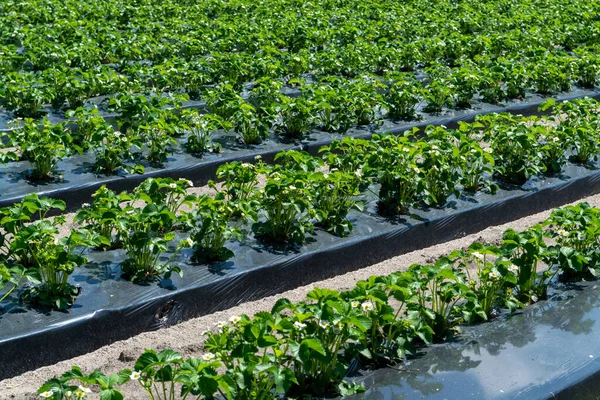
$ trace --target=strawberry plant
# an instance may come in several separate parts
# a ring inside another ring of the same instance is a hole
[[[313,225],[311,221],[315,211],[311,206],[312,195],[310,191],[308,174],[303,171],[283,171],[271,171],[267,173],[267,181],[265,187],[259,190],[259,194],[257,198],[259,212],[249,217],[254,220],[252,229],[256,236],[277,244],[303,244],[307,234],[313,231]]]
[[[169,349],[158,352],[151,350],[147,350],[137,359],[133,370],[129,369],[122,370],[114,379],[115,383],[125,383],[131,381],[137,381],[153,400],[168,400],[176,398],[186,399],[191,398],[212,398],[216,395],[220,395],[226,398],[232,398],[236,386],[233,380],[217,373],[222,364],[210,357],[185,359],[179,354]]]
[[[385,107],[388,109],[389,118],[410,121],[418,118],[415,109],[417,105],[421,101],[420,97],[422,89],[418,81],[408,74],[392,74],[385,77],[390,83],[388,92],[384,94]]]
[[[5,84],[2,97],[4,105],[18,117],[31,118],[37,118],[43,114],[43,105],[51,100],[51,94],[46,91],[36,80],[35,76],[31,74],[20,74],[12,71],[5,79],[7,83]]]
[[[474,193],[480,190],[495,193],[498,189],[497,185],[490,181],[489,176],[493,175],[494,167],[494,159],[489,148],[483,149],[479,142],[474,140],[468,135],[470,130],[476,127],[480,127],[478,123],[473,123],[472,125],[464,124],[459,125],[458,143],[453,151],[457,168],[459,169],[458,180],[464,191],[468,193]]]
[[[574,206],[568,206],[563,208],[555,209],[544,224],[550,237],[558,243],[552,247],[561,270],[561,280],[574,280],[589,279],[598,275],[598,256],[596,251],[600,238],[600,222],[599,218],[600,212],[597,208],[591,206],[587,203],[581,203]]]
[[[136,200],[141,200],[149,204],[164,205],[169,212],[173,214],[177,213],[183,205],[191,205],[196,199],[196,195],[188,194],[187,189],[193,186],[192,182],[186,179],[181,179],[175,180],[171,178],[148,178],[134,189],[133,193]]]
[[[216,177],[223,182],[220,185],[213,181],[209,181],[209,186],[214,189],[218,190],[216,198],[226,200],[229,205],[238,210],[235,212],[239,215],[240,209],[244,204],[253,200],[257,197],[257,193],[259,182],[259,174],[266,172],[266,165],[259,160],[256,164],[237,162],[226,163],[220,166],[217,170]]]
[[[255,85],[249,95],[248,101],[256,109],[260,119],[263,121],[269,130],[274,125],[278,106],[278,101],[281,96],[281,91],[283,85],[281,81],[275,80],[268,78],[264,78],[256,81]]]
[[[250,104],[240,99],[239,103],[231,105],[231,112],[232,114],[230,120],[234,130],[238,135],[240,142],[246,145],[253,145],[262,143],[268,136],[267,126],[263,123],[254,107]]]
[[[397,215],[405,212],[416,203],[415,197],[422,186],[420,170],[417,166],[418,148],[412,144],[407,137],[397,138],[390,136],[373,135],[373,139],[381,142],[375,153],[369,156],[365,172],[375,171],[377,181],[380,185],[379,194],[378,212],[383,215]]]
[[[348,82],[348,96],[352,104],[350,108],[354,110],[356,124],[360,126],[375,124],[377,125],[382,122],[379,113],[378,107],[384,102],[383,97],[380,93],[386,87],[382,83],[374,79],[361,79],[354,82]]]
[[[97,385],[100,390],[100,395],[103,400],[123,400],[123,396],[121,392],[116,389],[115,386],[124,384],[127,380],[122,374],[114,374],[107,376],[96,370],[88,375],[84,375],[79,367],[75,366],[69,371],[65,372],[62,376],[48,380],[39,388],[38,393],[41,398],[46,398],[54,400],[71,400],[85,398],[93,391],[89,388]]]
[[[117,194],[113,191],[108,189],[103,185],[92,195],[93,201],[91,204],[84,204],[75,214],[75,221],[85,229],[95,232],[99,235],[99,248],[104,249],[120,247],[122,241],[118,236],[119,231],[118,226],[122,213],[123,203],[132,199],[127,193]]]
[[[277,126],[277,130],[282,136],[293,139],[301,139],[310,132],[315,122],[317,112],[315,103],[303,96],[292,98],[285,96],[280,96],[280,120]]]
[[[23,127],[14,129],[9,135],[10,145],[16,148],[21,158],[30,162],[33,168],[28,178],[33,181],[44,181],[51,180],[56,178],[53,174],[58,163],[65,157],[73,153],[78,148],[72,144],[72,138],[64,124],[53,124],[45,118],[39,123],[32,119],[26,118]]]
[[[202,196],[196,201],[192,211],[184,214],[183,218],[189,228],[190,234],[190,246],[195,252],[194,256],[196,260],[212,262],[217,261],[224,261],[234,256],[233,252],[226,247],[227,242],[233,238],[241,239],[242,235],[241,229],[236,225],[230,225],[230,217],[234,215],[234,210],[226,203],[222,200],[217,200],[207,196]]]
[[[187,139],[186,146],[187,151],[194,154],[201,154],[207,152],[219,153],[221,149],[219,144],[212,141],[215,131],[222,129],[226,131],[231,129],[231,124],[216,115],[210,114],[200,114],[195,111],[184,110],[184,116],[190,129]]]
[[[541,149],[538,139],[541,134],[545,132],[545,128],[534,121],[525,121],[513,120],[507,125],[503,123],[502,118],[511,119],[512,117],[501,114],[497,116],[485,116],[479,119],[487,128],[485,134],[490,146],[494,160],[496,172],[500,178],[506,182],[516,184],[523,184],[531,177],[545,172],[545,166]]]
[[[501,257],[500,248],[475,242],[466,250],[455,250],[448,255],[448,259],[453,263],[453,268],[457,269],[463,273],[470,290],[466,297],[466,303],[462,308],[463,319],[468,323],[472,323],[493,318],[500,308],[508,308],[511,312],[524,305],[515,298],[512,289],[517,283],[516,274],[519,268]]]
[[[340,171],[334,171],[328,174],[318,173],[311,174],[308,178],[312,197],[312,207],[314,208],[317,225],[321,226],[327,231],[338,236],[347,236],[352,230],[353,226],[347,217],[349,211],[354,208],[362,211],[363,207],[362,203],[355,200],[355,197],[360,194],[359,185],[361,180],[354,174],[344,173]]]
[[[357,282],[356,286],[350,291],[342,293],[341,297],[350,303],[353,308],[360,309],[371,321],[371,327],[361,338],[356,348],[350,350],[358,352],[358,356],[370,364],[379,365],[388,365],[404,359],[408,354],[413,354],[417,340],[421,340],[427,344],[431,343],[433,336],[433,332],[429,326],[414,318],[408,316],[409,308],[415,307],[416,297],[409,285],[412,279],[411,274],[406,272],[393,274],[386,276],[371,276],[366,280]],[[394,300],[398,303],[393,304]]]
[[[441,258],[435,264],[423,265],[414,264],[408,269],[412,276],[412,280],[409,286],[417,295],[417,304],[412,307],[431,328],[434,333],[434,338],[441,339],[450,334],[461,321],[462,316],[458,304],[466,299],[470,294],[470,288],[465,283],[465,277],[463,273],[452,268],[447,258]]]
[[[181,274],[180,268],[172,264],[180,249],[185,246],[189,247],[188,242],[182,241],[173,252],[170,258],[164,262],[160,262],[161,255],[170,250],[169,242],[175,239],[175,233],[170,231],[176,221],[175,215],[163,204],[148,204],[142,208],[138,208],[131,205],[124,207],[118,223],[118,234],[122,241],[127,258],[120,265],[125,278],[132,281],[146,281],[153,280],[160,276],[168,280],[173,272]]]
[[[285,310],[291,311],[295,329],[290,331],[288,341],[290,346],[292,366],[297,384],[290,389],[290,393],[310,393],[316,395],[323,395],[329,392],[335,392],[337,386],[341,385],[347,368],[341,359],[342,351],[348,346],[348,342],[356,340],[368,330],[371,326],[370,320],[361,311],[340,298],[337,291],[322,289],[315,289],[307,294],[308,301],[294,304],[284,299],[279,300],[273,308],[271,313],[280,313]]]
[[[517,232],[511,228],[503,233],[503,240],[501,248],[502,255],[510,260],[517,268],[516,274],[518,291],[515,296],[521,301],[526,303],[533,302],[546,298],[547,288],[552,279],[558,271],[545,270],[542,274],[538,274],[538,266],[540,262],[547,260],[549,255],[548,247],[543,240],[543,231],[540,225],[536,225],[522,232]]]
[[[438,128],[433,131],[429,130],[427,133],[430,138],[428,142],[417,142],[418,150],[420,153],[420,159],[417,165],[421,179],[421,186],[418,188],[419,196],[426,205],[431,206],[444,206],[449,195],[453,194],[458,197],[458,191],[456,187],[456,181],[460,180],[459,176],[454,153],[454,149],[445,130]],[[442,131],[442,139],[435,139],[436,134],[435,130]]]

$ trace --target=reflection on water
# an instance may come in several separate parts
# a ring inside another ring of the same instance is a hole
[[[365,372],[356,379],[368,389],[366,393],[354,396],[353,399],[494,399],[547,399],[600,370],[600,303],[600,287],[593,283],[565,286],[555,290],[551,300],[533,305],[519,313],[501,317],[491,322],[464,328],[463,334],[454,342],[429,347],[420,355],[395,369],[386,369]]]

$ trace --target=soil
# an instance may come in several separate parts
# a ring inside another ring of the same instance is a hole
[[[230,316],[244,314],[250,315],[262,311],[269,311],[277,299],[284,297],[294,301],[303,300],[308,292],[315,286],[341,290],[350,289],[358,281],[375,274],[380,275],[404,269],[414,263],[424,263],[446,254],[452,250],[469,246],[473,241],[498,242],[504,230],[510,227],[521,230],[540,222],[549,216],[550,211],[545,211],[503,225],[490,227],[482,231],[465,237],[389,259],[362,269],[256,301],[244,303],[230,309],[190,320],[166,329],[144,333],[126,340],[116,342],[84,355],[49,366],[43,367],[0,382],[0,399],[37,399],[36,391],[46,380],[59,375],[70,369],[72,365],[78,365],[87,373],[97,369],[105,373],[115,373],[122,369],[132,367],[137,357],[147,348],[161,350],[169,347],[180,353],[185,357],[202,355],[202,331],[215,327],[216,322],[228,320]],[[146,395],[139,385],[132,382],[120,388],[127,399],[145,399]],[[589,202],[593,206],[600,206],[600,194],[580,200]]]

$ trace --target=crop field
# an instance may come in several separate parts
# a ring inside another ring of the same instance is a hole
[[[20,394],[23,398],[180,399],[265,399],[356,395],[369,389],[355,379],[359,372],[400,365],[431,344],[460,339],[461,328],[501,318],[547,298],[550,286],[595,279],[599,273],[600,209],[586,203],[564,205],[600,192],[600,3],[580,0],[362,1],[137,0],[133,1],[9,0],[0,2],[0,358],[1,379],[7,379],[145,332],[373,264],[385,258],[368,251],[351,262],[352,254],[380,239],[379,252],[394,256],[419,248],[418,238],[428,236],[428,244],[437,244],[552,208],[547,220],[523,230],[507,229],[497,243],[479,241],[434,260],[357,282],[348,291],[314,287],[302,302],[278,298],[270,312],[234,316],[203,333],[197,354],[188,357],[170,349],[147,349],[128,369],[88,371],[76,366],[62,375],[36,383],[37,393]],[[315,276],[302,276],[311,261],[336,259],[349,264]],[[276,289],[268,277],[287,264],[300,276]],[[62,356],[40,344],[52,337],[72,346]],[[128,306],[112,302],[118,291],[135,293]],[[131,313],[140,317],[130,328],[114,325]],[[222,291],[194,298],[209,281]],[[513,209],[506,217],[494,215],[494,211]],[[245,290],[229,290],[250,281]],[[107,326],[104,332],[86,327]]]

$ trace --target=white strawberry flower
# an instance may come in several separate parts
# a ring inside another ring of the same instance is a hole
[[[352,308],[356,308],[359,307],[360,303],[359,301],[352,301],[351,304]]]
[[[304,330],[307,326],[307,325],[301,322],[297,321],[295,322],[294,323],[294,327],[299,330]]]
[[[374,308],[373,303],[369,301],[361,303],[361,307],[363,312],[368,312],[373,310]]]
[[[320,320],[319,322],[319,326],[324,329],[325,329],[329,326],[329,322],[325,320]]]
[[[215,355],[213,353],[207,352],[202,355],[202,359],[205,361],[209,361],[215,358]]]
[[[567,230],[561,229],[557,231],[557,234],[562,237],[566,237],[570,234],[566,231]]]
[[[133,371],[129,376],[131,380],[139,380],[140,376],[141,378],[141,373],[138,371]]]
[[[512,264],[508,267],[508,269],[509,271],[515,273],[518,271],[518,267],[516,265]]]
[[[82,392],[87,394],[91,393],[91,389],[90,389],[86,387],[84,387],[80,385],[78,389]]]
[[[234,324],[237,324],[241,319],[242,318],[236,315],[229,317],[229,321]]]
[[[215,326],[219,329],[225,328],[224,327],[228,324],[224,321],[220,321],[215,324]]]

